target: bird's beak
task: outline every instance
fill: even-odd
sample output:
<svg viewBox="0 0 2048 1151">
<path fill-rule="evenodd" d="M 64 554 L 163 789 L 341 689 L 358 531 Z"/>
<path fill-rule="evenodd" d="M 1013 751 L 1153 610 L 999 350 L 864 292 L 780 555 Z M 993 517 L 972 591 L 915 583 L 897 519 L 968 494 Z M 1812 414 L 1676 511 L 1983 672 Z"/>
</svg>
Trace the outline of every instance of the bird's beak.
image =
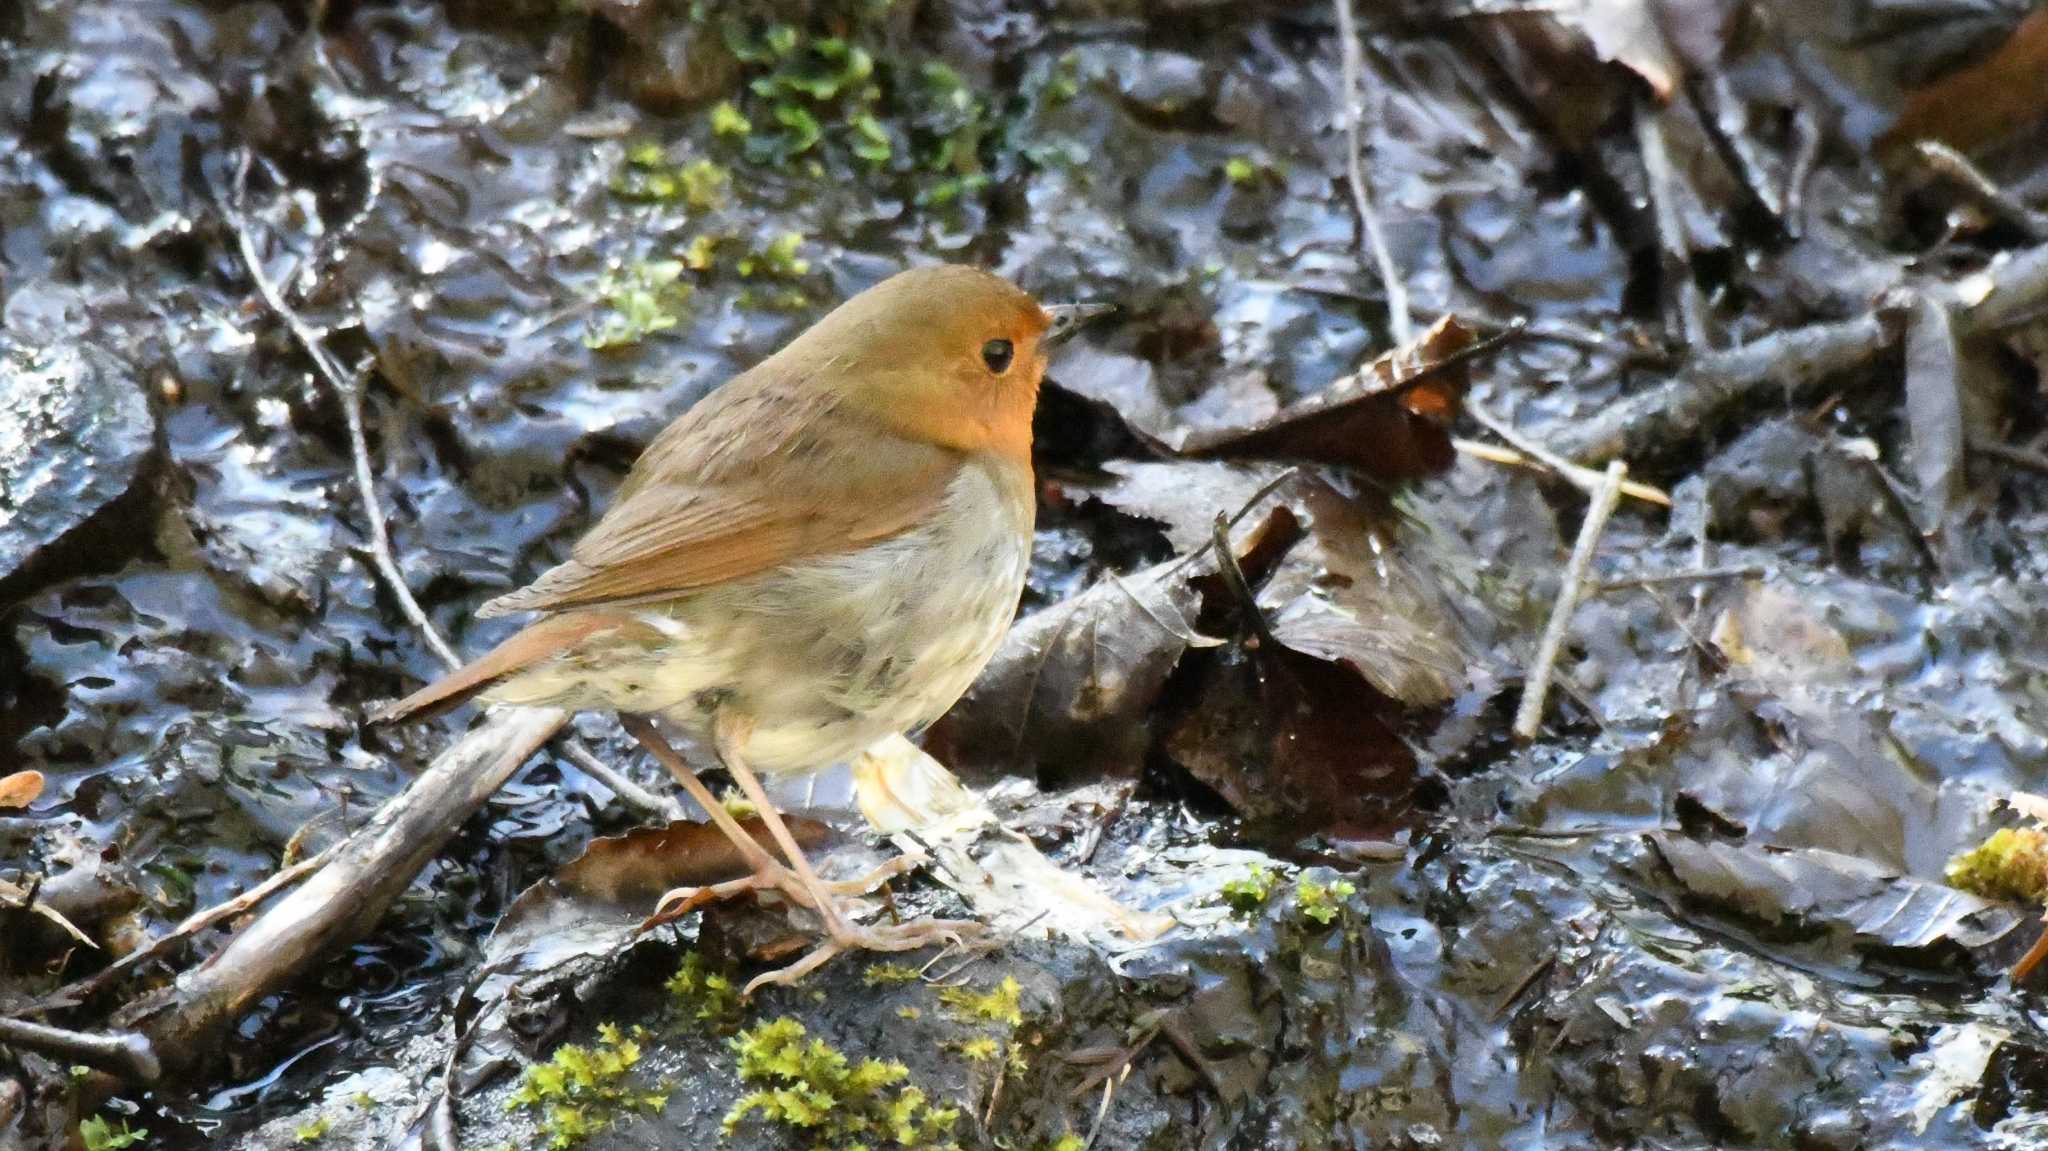
<svg viewBox="0 0 2048 1151">
<path fill-rule="evenodd" d="M 1042 305 L 1049 320 L 1049 328 L 1040 341 L 1045 347 L 1055 346 L 1071 338 L 1088 321 L 1117 311 L 1115 304 L 1095 302 Z"/>
</svg>

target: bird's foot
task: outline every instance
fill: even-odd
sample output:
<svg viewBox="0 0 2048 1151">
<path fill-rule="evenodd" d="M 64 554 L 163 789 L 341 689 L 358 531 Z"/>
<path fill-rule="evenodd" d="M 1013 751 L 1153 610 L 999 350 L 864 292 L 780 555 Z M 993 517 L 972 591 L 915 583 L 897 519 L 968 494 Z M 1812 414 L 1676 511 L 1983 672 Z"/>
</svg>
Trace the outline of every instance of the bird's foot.
<svg viewBox="0 0 2048 1151">
<path fill-rule="evenodd" d="M 754 977 L 743 989 L 742 998 L 749 998 L 762 987 L 773 985 L 793 985 L 840 954 L 852 951 L 902 952 L 940 945 L 964 946 L 986 934 L 984 924 L 966 920 L 923 919 L 906 923 L 869 926 L 854 924 L 835 908 L 826 914 L 827 938 L 811 951 L 792 964 Z"/>
<path fill-rule="evenodd" d="M 745 876 L 717 884 L 676 888 L 664 894 L 642 929 L 649 929 L 673 922 L 700 908 L 748 894 L 775 892 L 794 904 L 818 912 L 830 924 L 836 917 L 842 924 L 848 921 L 838 907 L 820 907 L 820 899 L 865 895 L 881 887 L 891 879 L 921 867 L 929 859 L 920 855 L 903 855 L 892 858 L 861 876 L 839 881 L 821 881 L 816 892 L 804 883 L 803 877 L 788 866 L 764 857 L 755 861 L 755 871 Z"/>
</svg>

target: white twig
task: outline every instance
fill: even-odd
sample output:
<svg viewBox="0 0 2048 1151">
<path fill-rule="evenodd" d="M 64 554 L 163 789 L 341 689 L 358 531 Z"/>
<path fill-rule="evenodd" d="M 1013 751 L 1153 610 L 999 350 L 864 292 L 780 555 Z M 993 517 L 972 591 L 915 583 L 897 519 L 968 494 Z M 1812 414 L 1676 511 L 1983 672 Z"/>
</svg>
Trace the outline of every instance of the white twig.
<svg viewBox="0 0 2048 1151">
<path fill-rule="evenodd" d="M 1405 347 L 1413 337 L 1413 325 L 1407 292 L 1392 257 L 1375 207 L 1364 167 L 1361 122 L 1365 107 L 1363 45 L 1358 32 L 1351 0 L 1334 0 L 1342 60 L 1343 106 L 1347 152 L 1347 181 L 1387 299 L 1394 343 Z"/>
<path fill-rule="evenodd" d="M 267 307 L 285 324 L 333 392 L 343 411 L 350 441 L 356 492 L 368 524 L 368 539 L 375 568 L 407 619 L 448 669 L 459 669 L 464 662 L 438 631 L 408 586 L 391 547 L 387 521 L 378 497 L 366 435 L 359 378 L 343 369 L 326 347 L 321 333 L 308 324 L 283 298 L 263 266 L 244 212 L 244 192 L 250 156 L 244 152 L 237 170 L 230 212 L 239 249 L 256 291 Z M 650 792 L 604 762 L 572 736 L 562 740 L 563 753 L 585 773 L 626 802 L 659 818 L 678 819 L 681 807 Z"/>
<path fill-rule="evenodd" d="M 1618 503 L 1627 468 L 1621 460 L 1611 462 L 1587 510 L 1535 660 L 1527 674 L 1523 693 L 1513 726 L 1517 738 L 1526 741 L 1534 738 L 1541 724 L 1552 675 L 1573 615 L 1585 588 L 1587 571 L 1607 522 Z"/>
</svg>

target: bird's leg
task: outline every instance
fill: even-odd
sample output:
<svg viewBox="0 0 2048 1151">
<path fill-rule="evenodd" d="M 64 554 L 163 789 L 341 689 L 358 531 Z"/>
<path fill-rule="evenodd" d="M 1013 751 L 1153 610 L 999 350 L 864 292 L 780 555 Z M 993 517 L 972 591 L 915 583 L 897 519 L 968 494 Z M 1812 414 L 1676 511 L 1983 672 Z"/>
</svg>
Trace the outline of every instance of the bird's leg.
<svg viewBox="0 0 2048 1151">
<path fill-rule="evenodd" d="M 741 747 L 751 730 L 751 721 L 722 711 L 712 725 L 716 748 L 724 765 L 747 797 L 754 803 L 770 833 L 809 889 L 812 905 L 823 921 L 827 939 L 803 958 L 786 967 L 757 976 L 743 988 L 743 996 L 750 997 L 759 987 L 771 984 L 793 984 L 840 953 L 848 950 L 907 951 L 942 943 L 959 943 L 964 936 L 982 931 L 981 925 L 970 921 L 926 920 L 868 928 L 854 924 L 835 898 L 837 885 L 822 882 L 741 754 Z M 887 864 L 877 874 L 889 869 Z"/>
<path fill-rule="evenodd" d="M 753 836 L 747 833 L 646 717 L 621 713 L 620 718 L 623 727 L 669 772 L 679 785 L 706 811 L 712 823 L 727 837 L 751 869 L 751 874 L 738 880 L 705 887 L 683 888 L 664 894 L 651 921 L 669 922 L 708 902 L 729 898 L 751 890 L 776 890 L 798 905 L 814 908 L 821 916 L 831 914 L 816 906 L 816 899 L 801 875 L 780 864 Z"/>
</svg>

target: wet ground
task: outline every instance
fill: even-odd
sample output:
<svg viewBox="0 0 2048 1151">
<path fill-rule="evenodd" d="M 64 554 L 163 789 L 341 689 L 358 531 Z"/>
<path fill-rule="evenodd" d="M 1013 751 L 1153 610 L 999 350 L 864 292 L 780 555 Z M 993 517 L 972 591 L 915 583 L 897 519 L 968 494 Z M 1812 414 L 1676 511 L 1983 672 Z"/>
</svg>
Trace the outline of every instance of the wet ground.
<svg viewBox="0 0 2048 1151">
<path fill-rule="evenodd" d="M 1196 547 L 1287 460 L 1249 449 L 1229 463 L 1158 456 L 1152 440 L 1261 422 L 1399 341 L 1346 184 L 1339 45 L 1330 9 L 1259 3 L 775 4 L 726 20 L 687 3 L 25 3 L 0 17 L 0 772 L 42 771 L 41 797 L 0 817 L 0 865 L 114 956 L 327 843 L 397 792 L 467 720 L 371 730 L 362 714 L 441 670 L 375 571 L 342 402 L 256 290 L 242 246 L 364 389 L 368 455 L 403 578 L 458 650 L 479 652 L 517 625 L 473 612 L 559 557 L 665 420 L 843 298 L 912 261 L 984 263 L 1048 299 L 1112 299 L 1125 310 L 1058 363 L 1041 425 L 1041 532 L 1027 602 L 1042 646 L 1011 652 L 930 745 L 1054 860 L 1181 926 L 1153 945 L 1024 940 L 956 975 L 979 994 L 1019 981 L 1014 1017 L 981 1018 L 923 983 L 868 982 L 860 959 L 732 1018 L 686 1019 L 661 981 L 745 917 L 659 938 L 551 989 L 505 1043 L 528 1056 L 614 1021 L 650 1021 L 632 1081 L 661 1096 L 588 1145 L 707 1146 L 742 1089 L 731 1036 L 788 1015 L 853 1058 L 900 1059 L 964 1146 L 1095 1147 L 2032 1147 L 2048 1136 L 2048 1047 L 2038 994 L 2003 977 L 2034 936 L 2037 910 L 1947 887 L 1947 861 L 2015 817 L 2001 802 L 2048 784 L 2048 488 L 2029 445 L 2043 429 L 2040 323 L 1972 321 L 1978 280 L 2025 262 L 2048 189 L 2039 129 L 1999 138 L 1972 110 L 2038 122 L 2024 67 L 1975 94 L 1938 85 L 2016 41 L 2017 12 L 1823 2 L 1666 23 L 1666 53 L 1522 15 L 1366 12 L 1367 170 L 1417 316 L 1527 330 L 1471 367 L 1471 397 L 1536 440 L 1604 464 L 1598 421 L 1726 351 L 1813 324 L 1869 325 L 1870 347 L 1812 374 L 1783 369 L 1705 417 L 1632 423 L 1630 476 L 1670 492 L 1671 508 L 1626 499 L 1605 531 L 1539 739 L 1508 731 L 1587 498 L 1558 479 L 1469 457 L 1412 484 L 1296 478 L 1239 538 L 1266 637 L 1211 564 L 1155 585 L 1200 644 L 1093 593 Z M 164 1146 L 386 1146 L 429 1127 L 435 1088 L 492 930 L 519 892 L 640 817 L 553 751 L 522 770 L 369 935 L 238 1023 L 211 1066 L 89 1109 Z M 2 1014 L 105 961 L 9 906 Z M 29 1147 L 72 1119 L 61 1067 L 0 1049 L 0 1119 Z M 505 1110 L 517 1073 L 479 1085 L 459 1109 L 466 1146 L 533 1145 L 536 1110 Z M 1902 132 L 1968 150 L 1995 188 L 1931 174 Z M 88 1028 L 171 968 L 48 1020 Z M 586 738 L 649 787 L 664 785 L 604 722 Z M 786 1133 L 756 1117 L 730 1145 L 781 1147 Z M 904 890 L 909 907 L 958 908 L 929 882 Z"/>
</svg>

